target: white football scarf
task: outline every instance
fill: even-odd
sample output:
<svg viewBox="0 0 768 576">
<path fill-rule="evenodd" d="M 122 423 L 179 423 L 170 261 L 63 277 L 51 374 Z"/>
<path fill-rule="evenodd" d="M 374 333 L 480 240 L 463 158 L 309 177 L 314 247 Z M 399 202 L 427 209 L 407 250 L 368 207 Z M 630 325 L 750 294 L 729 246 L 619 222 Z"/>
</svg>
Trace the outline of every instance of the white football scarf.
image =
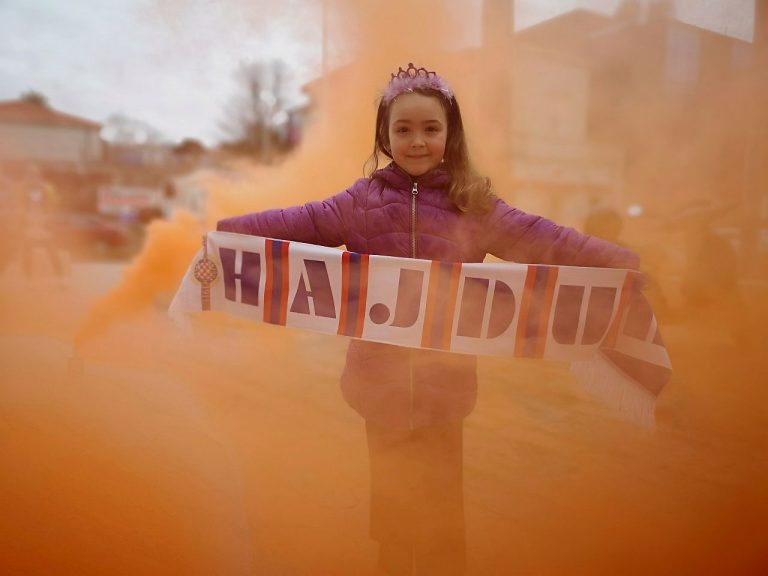
<svg viewBox="0 0 768 576">
<path fill-rule="evenodd" d="M 594 394 L 640 424 L 652 425 L 656 398 L 671 375 L 671 365 L 652 310 L 639 290 L 632 288 L 637 276 L 629 270 L 503 263 L 459 263 L 359 254 L 313 245 L 224 232 L 212 232 L 203 237 L 203 247 L 192 262 L 169 308 L 172 316 L 211 309 L 245 319 L 415 348 L 427 348 L 459 353 L 536 358 L 569 362 L 578 380 Z"/>
</svg>

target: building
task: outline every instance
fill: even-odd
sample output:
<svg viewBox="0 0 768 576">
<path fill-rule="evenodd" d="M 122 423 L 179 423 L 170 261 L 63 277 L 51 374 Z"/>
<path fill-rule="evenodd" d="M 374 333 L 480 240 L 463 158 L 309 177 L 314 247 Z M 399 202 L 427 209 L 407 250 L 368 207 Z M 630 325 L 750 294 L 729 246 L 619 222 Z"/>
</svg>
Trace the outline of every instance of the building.
<svg viewBox="0 0 768 576">
<path fill-rule="evenodd" d="M 599 141 L 591 134 L 589 119 L 592 94 L 592 67 L 589 59 L 580 54 L 558 49 L 551 41 L 562 34 L 581 35 L 610 22 L 610 18 L 584 11 L 573 12 L 566 22 L 554 19 L 514 34 L 513 11 L 509 0 L 484 1 L 483 44 L 479 49 L 466 50 L 452 59 L 460 70 L 446 73 L 456 80 L 463 106 L 476 112 L 465 119 L 469 129 L 482 136 L 482 146 L 473 146 L 473 154 L 482 170 L 491 174 L 495 192 L 524 210 L 546 216 L 564 224 L 579 226 L 594 205 L 622 205 L 624 200 L 623 148 L 615 143 Z"/>
<path fill-rule="evenodd" d="M 592 93 L 592 72 L 588 61 L 573 55 L 554 51 L 522 41 L 515 45 L 515 69 L 513 75 L 511 165 L 515 186 L 515 202 L 524 209 L 551 217 L 564 224 L 579 226 L 594 205 L 622 206 L 625 202 L 624 191 L 624 149 L 618 144 L 597 140 L 590 129 L 589 118 Z"/>
<path fill-rule="evenodd" d="M 100 137 L 101 124 L 58 111 L 48 106 L 42 97 L 30 97 L 17 100 L 0 102 L 0 165 L 11 171 L 16 167 L 31 163 L 35 164 L 49 182 L 53 184 L 58 192 L 62 208 L 74 210 L 96 210 L 97 187 L 110 180 L 110 175 L 103 167 L 104 145 Z"/>
<path fill-rule="evenodd" d="M 47 106 L 42 100 L 32 99 L 0 102 L 0 161 L 30 161 L 50 167 L 84 168 L 102 160 L 103 148 L 100 136 L 101 124 L 64 113 Z"/>
</svg>

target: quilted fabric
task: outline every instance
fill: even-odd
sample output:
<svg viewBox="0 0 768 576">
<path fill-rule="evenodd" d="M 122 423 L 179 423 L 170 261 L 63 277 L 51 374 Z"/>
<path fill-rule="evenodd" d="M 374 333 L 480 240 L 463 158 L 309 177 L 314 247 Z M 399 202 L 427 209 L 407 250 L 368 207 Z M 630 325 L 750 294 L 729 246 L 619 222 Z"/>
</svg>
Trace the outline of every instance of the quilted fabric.
<svg viewBox="0 0 768 576">
<path fill-rule="evenodd" d="M 491 210 L 484 214 L 465 214 L 453 206 L 446 193 L 448 178 L 444 171 L 437 170 L 417 179 L 417 257 L 447 261 L 481 262 L 488 253 L 508 261 L 579 266 L 610 267 L 637 269 L 639 264 L 638 256 L 629 250 L 566 227 L 561 227 L 542 217 L 526 214 L 495 197 Z M 411 208 L 413 180 L 393 163 L 374 173 L 372 177 L 357 180 L 350 188 L 323 201 L 310 202 L 302 206 L 271 210 L 220 220 L 217 230 L 242 233 L 328 246 L 344 246 L 352 252 L 411 257 Z"/>
</svg>

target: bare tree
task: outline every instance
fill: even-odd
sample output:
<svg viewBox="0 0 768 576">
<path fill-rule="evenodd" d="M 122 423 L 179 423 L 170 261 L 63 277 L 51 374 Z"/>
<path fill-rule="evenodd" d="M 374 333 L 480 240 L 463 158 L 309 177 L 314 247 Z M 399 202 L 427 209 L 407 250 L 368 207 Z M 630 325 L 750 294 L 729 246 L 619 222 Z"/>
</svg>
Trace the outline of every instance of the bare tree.
<svg viewBox="0 0 768 576">
<path fill-rule="evenodd" d="M 33 90 L 29 90 L 21 94 L 20 98 L 22 101 L 38 105 L 44 107 L 48 107 L 49 105 L 48 98 L 43 94 L 37 91 Z"/>
<path fill-rule="evenodd" d="M 275 150 L 282 140 L 281 128 L 288 117 L 289 97 L 289 76 L 285 64 L 280 60 L 264 61 L 260 60 L 242 64 L 237 68 L 236 75 L 240 90 L 233 98 L 227 111 L 227 115 L 221 125 L 231 142 L 256 155 L 266 162 L 271 161 Z"/>
</svg>

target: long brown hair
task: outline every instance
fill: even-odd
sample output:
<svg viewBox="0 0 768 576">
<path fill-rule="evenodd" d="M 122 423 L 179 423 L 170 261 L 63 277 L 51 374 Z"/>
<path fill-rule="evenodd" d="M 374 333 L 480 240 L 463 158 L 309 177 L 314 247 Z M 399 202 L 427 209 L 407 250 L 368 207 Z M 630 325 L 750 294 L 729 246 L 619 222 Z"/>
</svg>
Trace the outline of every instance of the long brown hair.
<svg viewBox="0 0 768 576">
<path fill-rule="evenodd" d="M 470 160 L 459 105 L 455 96 L 449 99 L 440 91 L 428 88 L 415 88 L 413 92 L 438 99 L 446 114 L 448 127 L 443 166 L 448 173 L 450 180 L 448 196 L 457 208 L 463 212 L 484 213 L 490 208 L 491 200 L 490 181 L 476 172 Z M 378 104 L 373 152 L 365 164 L 365 172 L 368 177 L 378 168 L 380 155 L 393 159 L 389 148 L 389 118 L 390 106 L 385 103 L 382 96 Z"/>
</svg>

